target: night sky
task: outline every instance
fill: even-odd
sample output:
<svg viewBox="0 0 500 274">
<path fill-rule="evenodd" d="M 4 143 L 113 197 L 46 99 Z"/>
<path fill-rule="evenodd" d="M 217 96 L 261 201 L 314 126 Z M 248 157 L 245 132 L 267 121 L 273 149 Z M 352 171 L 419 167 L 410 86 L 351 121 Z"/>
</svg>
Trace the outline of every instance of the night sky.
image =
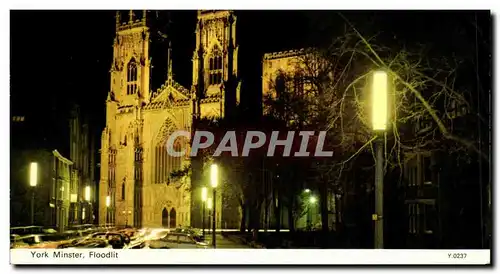
<svg viewBox="0 0 500 274">
<path fill-rule="evenodd" d="M 29 138 L 37 137 L 37 146 L 42 139 L 45 146 L 59 147 L 63 150 L 69 139 L 64 127 L 67 123 L 65 116 L 71 103 L 78 103 L 89 116 L 97 138 L 105 125 L 105 101 L 109 87 L 109 73 L 112 57 L 112 46 L 115 28 L 115 11 L 11 11 L 11 115 L 24 115 L 29 126 Z M 266 52 L 293 49 L 314 44 L 344 30 L 344 20 L 336 11 L 239 11 L 237 37 L 240 46 L 240 73 L 249 88 L 242 98 L 260 93 L 261 57 Z M 474 55 L 475 13 L 430 12 L 342 12 L 344 16 L 368 33 L 379 33 L 390 45 L 408 47 L 421 43 L 431 46 L 436 56 L 443 54 Z M 170 13 L 172 24 L 170 35 L 173 40 L 173 60 L 175 79 L 189 89 L 191 85 L 192 70 L 191 59 L 195 41 L 194 33 L 196 21 L 196 11 L 174 11 Z M 489 12 L 483 12 L 478 15 L 480 28 L 480 62 L 488 64 L 491 52 L 489 40 L 490 26 Z"/>
</svg>

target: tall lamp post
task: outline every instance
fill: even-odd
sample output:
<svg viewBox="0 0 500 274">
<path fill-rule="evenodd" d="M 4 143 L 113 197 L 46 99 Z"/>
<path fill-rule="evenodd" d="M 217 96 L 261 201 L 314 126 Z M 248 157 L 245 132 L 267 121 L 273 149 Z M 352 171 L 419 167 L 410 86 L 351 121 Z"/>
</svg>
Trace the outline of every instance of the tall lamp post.
<svg viewBox="0 0 500 274">
<path fill-rule="evenodd" d="M 375 223 L 374 247 L 377 249 L 384 249 L 383 208 L 383 198 L 384 194 L 383 177 L 383 165 L 384 159 L 383 155 L 384 139 L 383 137 L 387 127 L 388 87 L 388 80 L 387 73 L 383 71 L 375 71 L 373 74 L 372 97 L 372 125 L 376 135 L 375 147 L 376 155 L 375 186 L 375 214 L 372 215 L 372 218 Z"/>
<path fill-rule="evenodd" d="M 203 187 L 202 190 L 202 234 L 204 238 L 205 236 L 205 209 L 207 198 L 208 193 L 208 189 L 205 187 Z"/>
<path fill-rule="evenodd" d="M 213 206 L 213 203 L 212 198 L 208 198 L 207 201 L 207 206 L 206 204 L 208 211 L 209 227 L 209 232 L 210 230 L 210 226 L 211 228 L 210 223 L 211 225 L 210 218 Z"/>
<path fill-rule="evenodd" d="M 35 224 L 35 220 L 34 216 L 35 212 L 34 207 L 35 209 L 35 191 L 37 183 L 38 173 L 38 165 L 35 161 L 30 164 L 30 171 L 29 180 L 32 194 L 31 197 L 31 224 L 33 225 Z"/>
<path fill-rule="evenodd" d="M 212 223 L 212 242 L 213 248 L 216 248 L 216 190 L 218 183 L 218 167 L 216 164 L 212 164 L 211 167 L 211 172 L 210 176 L 211 180 L 211 185 L 213 189 L 213 204 Z"/>
</svg>

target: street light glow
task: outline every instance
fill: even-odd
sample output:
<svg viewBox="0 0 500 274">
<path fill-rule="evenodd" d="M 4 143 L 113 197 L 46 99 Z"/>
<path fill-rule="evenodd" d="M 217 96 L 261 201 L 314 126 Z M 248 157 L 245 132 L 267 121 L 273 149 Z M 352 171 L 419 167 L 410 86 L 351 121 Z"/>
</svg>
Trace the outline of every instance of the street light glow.
<svg viewBox="0 0 500 274">
<path fill-rule="evenodd" d="M 373 74 L 372 99 L 372 121 L 373 129 L 382 131 L 386 130 L 387 124 L 387 114 L 388 86 L 388 79 L 386 71 L 375 71 Z"/>
<path fill-rule="evenodd" d="M 315 204 L 317 200 L 315 196 L 311 196 L 309 200 L 309 201 L 311 204 Z"/>
<path fill-rule="evenodd" d="M 30 166 L 30 186 L 35 187 L 37 184 L 37 178 L 38 170 L 37 172 L 38 166 L 36 162 L 32 162 Z"/>
<path fill-rule="evenodd" d="M 106 199 L 106 207 L 109 207 L 110 205 L 110 196 L 107 196 Z"/>
<path fill-rule="evenodd" d="M 205 187 L 203 187 L 202 190 L 202 200 L 204 203 L 207 199 L 208 189 Z"/>
<path fill-rule="evenodd" d="M 207 203 L 207 207 L 210 211 L 211 210 L 213 205 L 212 204 L 212 198 L 208 198 Z"/>
<path fill-rule="evenodd" d="M 90 186 L 86 186 L 85 191 L 85 199 L 86 201 L 90 201 L 91 191 L 90 193 L 91 189 L 90 191 Z"/>
<path fill-rule="evenodd" d="M 310 191 L 310 189 L 305 189 L 304 191 L 305 193 L 309 193 Z"/>
<path fill-rule="evenodd" d="M 210 174 L 211 180 L 211 186 L 214 188 L 216 188 L 218 184 L 218 166 L 216 164 L 212 164 L 211 167 L 211 176 Z"/>
</svg>

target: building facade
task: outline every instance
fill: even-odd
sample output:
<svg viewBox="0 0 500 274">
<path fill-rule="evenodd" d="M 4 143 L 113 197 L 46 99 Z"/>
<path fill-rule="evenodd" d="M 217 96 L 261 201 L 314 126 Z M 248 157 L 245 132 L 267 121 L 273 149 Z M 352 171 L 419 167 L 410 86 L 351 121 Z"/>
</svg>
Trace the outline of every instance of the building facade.
<svg viewBox="0 0 500 274">
<path fill-rule="evenodd" d="M 70 214 L 70 222 L 72 225 L 87 224 L 92 224 L 96 222 L 96 207 L 94 207 L 97 201 L 96 196 L 97 186 L 94 174 L 95 162 L 94 138 L 90 130 L 90 123 L 85 118 L 79 106 L 76 106 L 72 109 L 69 123 L 70 145 L 69 151 L 70 153 L 69 157 L 73 163 L 71 173 L 72 179 L 71 183 L 70 204 L 71 209 Z"/>
<path fill-rule="evenodd" d="M 15 221 L 11 220 L 11 226 L 38 225 L 63 231 L 71 225 L 70 218 L 70 195 L 72 182 L 71 171 L 73 163 L 56 150 L 36 149 L 14 150 L 15 157 L 11 161 L 11 165 L 13 172 L 11 174 L 11 209 L 14 215 L 19 214 L 23 216 L 12 216 Z M 31 171 L 31 163 L 36 163 L 36 184 L 32 185 L 29 180 Z M 30 211 L 33 205 L 33 212 Z"/>
<path fill-rule="evenodd" d="M 116 35 L 113 46 L 113 61 L 110 72 L 111 76 L 111 84 L 106 104 L 106 126 L 102 133 L 100 154 L 101 162 L 99 189 L 99 224 L 110 223 L 118 226 L 127 225 L 138 227 L 167 227 L 188 226 L 196 223 L 191 217 L 194 208 L 199 208 L 195 204 L 200 198 L 202 180 L 198 179 L 192 180 L 191 176 L 173 177 L 172 173 L 190 165 L 190 157 L 174 157 L 167 154 L 166 141 L 175 130 L 193 131 L 193 119 L 224 117 L 238 102 L 236 87 L 237 75 L 236 17 L 231 11 L 198 11 L 196 34 L 196 47 L 192 57 L 193 67 L 192 87 L 185 88 L 174 79 L 172 68 L 172 48 L 168 46 L 168 72 L 163 85 L 158 90 L 152 90 L 151 84 L 152 58 L 149 50 L 152 45 L 152 29 L 155 22 L 146 11 L 131 11 L 126 13 L 117 13 L 116 22 Z M 189 149 L 189 141 L 179 137 L 174 145 L 175 150 Z M 215 206 L 219 212 L 221 199 L 216 199 L 220 202 Z"/>
</svg>

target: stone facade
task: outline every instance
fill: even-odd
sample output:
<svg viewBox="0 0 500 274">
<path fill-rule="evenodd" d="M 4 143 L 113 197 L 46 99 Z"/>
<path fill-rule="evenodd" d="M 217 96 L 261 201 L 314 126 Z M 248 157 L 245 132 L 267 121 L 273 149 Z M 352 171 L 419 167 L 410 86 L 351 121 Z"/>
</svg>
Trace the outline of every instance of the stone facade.
<svg viewBox="0 0 500 274">
<path fill-rule="evenodd" d="M 193 118 L 214 117 L 224 116 L 239 100 L 236 90 L 228 87 L 236 87 L 237 75 L 237 47 L 235 43 L 236 18 L 231 11 L 198 11 L 198 23 L 196 29 L 196 48 L 193 54 L 193 85 L 188 89 L 176 82 L 172 72 L 172 49 L 168 47 L 168 74 L 164 84 L 157 91 L 152 91 L 150 85 L 151 62 L 152 58 L 149 53 L 151 32 L 150 26 L 155 21 L 149 21 L 146 11 L 130 11 L 128 20 L 123 20 L 124 13 L 117 13 L 116 34 L 113 46 L 113 63 L 111 69 L 111 85 L 106 104 L 106 126 L 102 133 L 101 146 L 101 168 L 99 194 L 99 224 L 110 223 L 117 225 L 132 225 L 136 227 L 172 227 L 192 225 L 193 199 L 199 199 L 196 191 L 199 187 L 188 175 L 181 178 L 171 176 L 172 172 L 180 170 L 191 162 L 188 157 L 170 157 L 166 151 L 165 142 L 174 130 L 192 130 Z M 179 139 L 173 146 L 189 149 L 188 140 Z"/>
</svg>

